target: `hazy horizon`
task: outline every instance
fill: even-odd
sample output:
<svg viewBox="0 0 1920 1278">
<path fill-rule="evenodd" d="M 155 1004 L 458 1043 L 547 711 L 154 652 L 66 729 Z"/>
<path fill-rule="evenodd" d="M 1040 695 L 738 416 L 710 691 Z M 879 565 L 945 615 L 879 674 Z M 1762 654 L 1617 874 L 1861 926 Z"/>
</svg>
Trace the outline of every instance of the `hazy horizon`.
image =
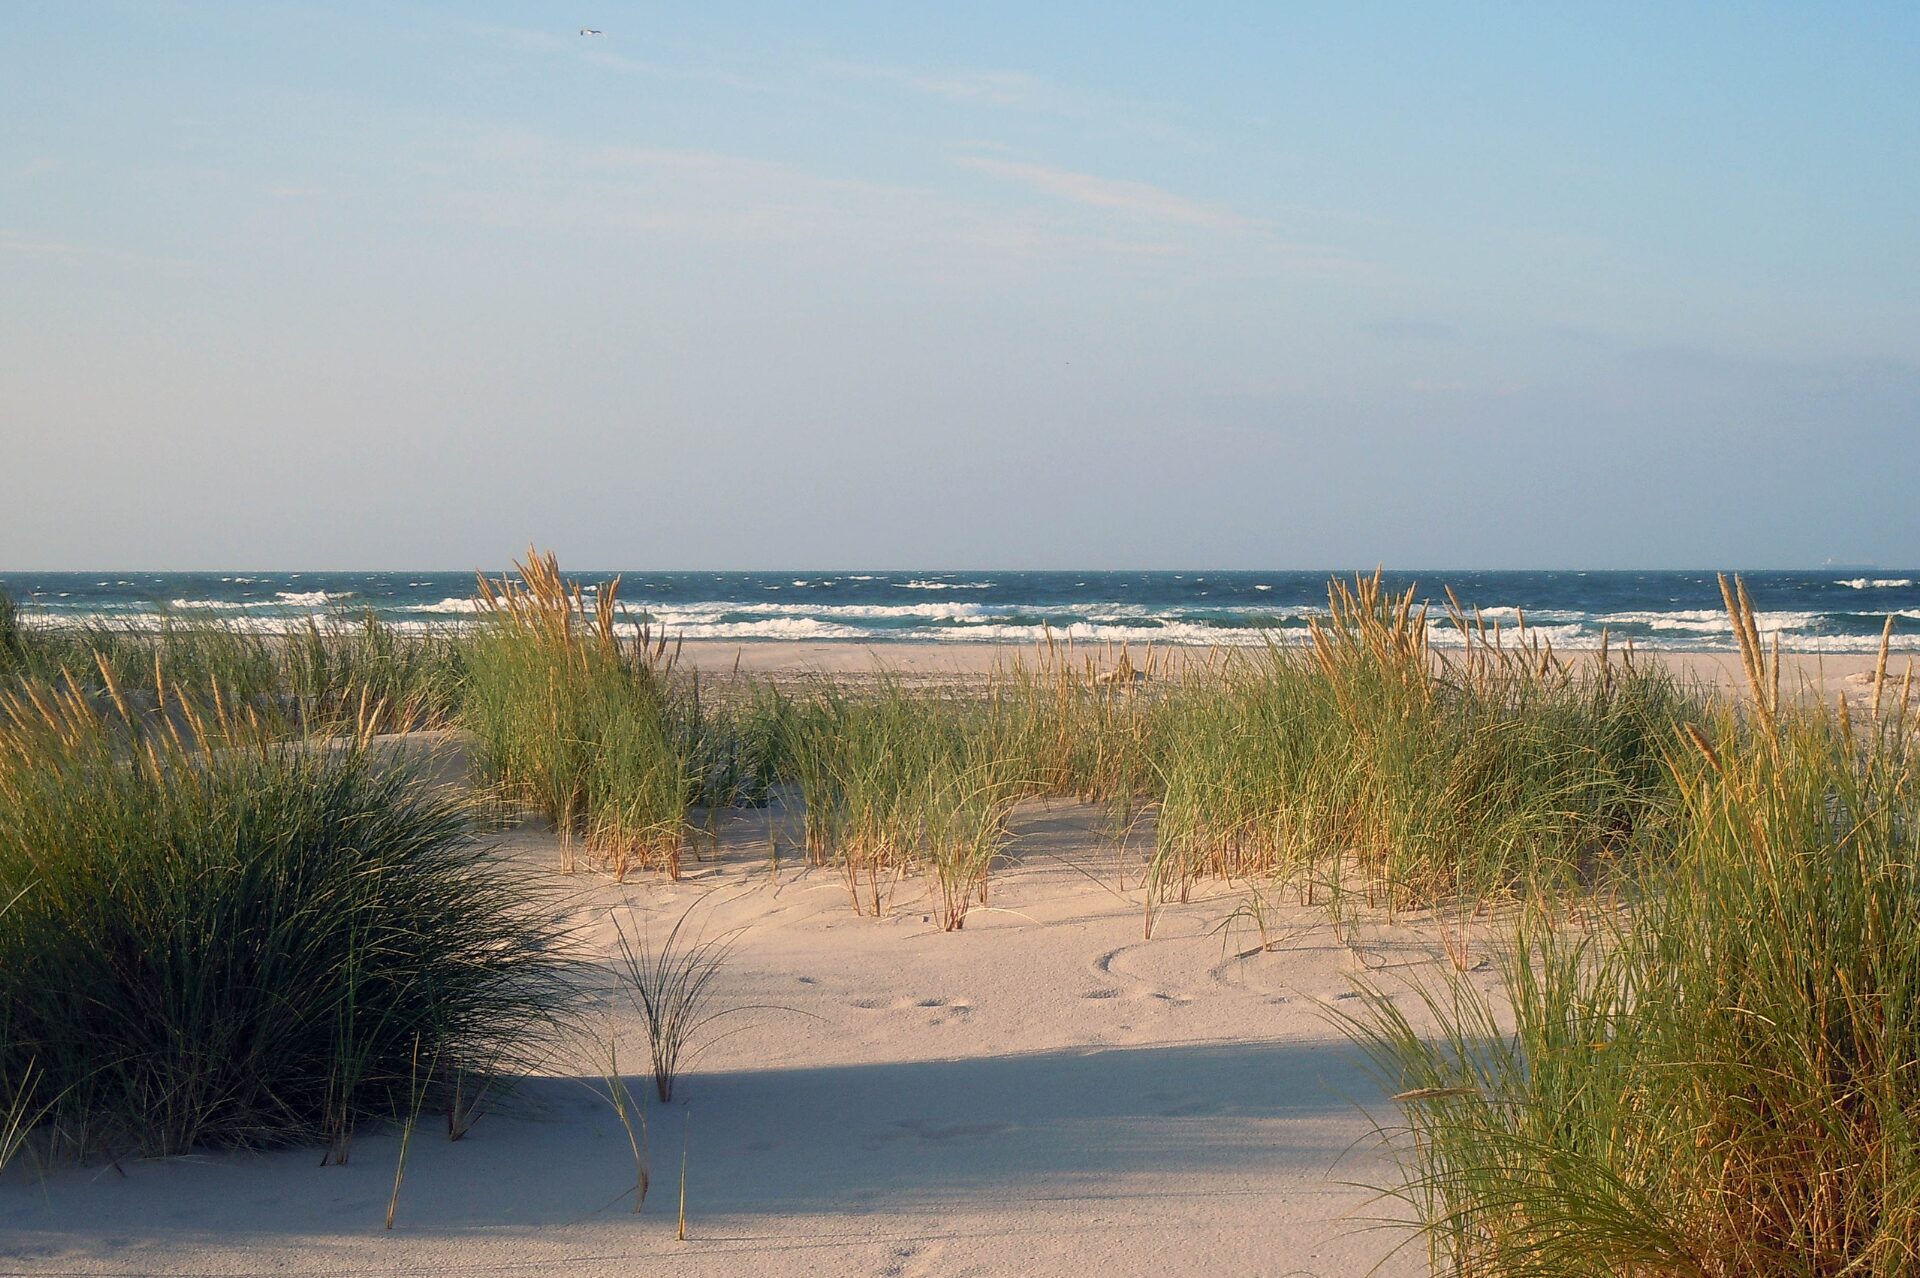
<svg viewBox="0 0 1920 1278">
<path fill-rule="evenodd" d="M 1321 574 L 1346 577 L 1380 570 L 1392 577 L 1451 574 L 1557 574 L 1578 575 L 1794 573 L 1820 574 L 1855 570 L 1920 572 L 1920 560 L 1914 566 L 1895 562 L 1839 562 L 1815 564 L 1692 564 L 1661 567 L 1634 565 L 1600 568 L 1577 565 L 1524 565 L 1509 567 L 1377 563 L 1361 565 L 1195 564 L 1144 566 L 1137 564 L 1030 566 L 1002 564 L 817 564 L 770 563 L 740 567 L 706 567 L 582 562 L 561 558 L 564 575 L 586 581 L 611 573 L 674 575 L 707 574 L 807 574 L 830 577 L 857 574 L 980 574 L 997 572 L 1069 575 L 1076 573 L 1144 573 Z M 219 574 L 320 575 L 498 573 L 510 571 L 521 555 L 507 554 L 494 563 L 353 565 L 289 564 L 215 564 L 210 566 L 90 565 L 56 568 L 18 568 L 0 564 L 0 581 L 11 576 L 91 575 L 101 573 L 210 576 Z"/>
<path fill-rule="evenodd" d="M 1611 571 L 1920 564 L 1920 253 L 1920 13 L 1908 8 L 1218 6 L 1196 16 L 1123 5 L 932 9 L 492 3 L 33 5 L 0 13 L 0 431 L 0 571 L 453 571 L 502 566 L 533 539 L 571 565 L 672 562 L 682 570 L 1083 569 L 1311 571 L 1326 563 Z"/>
</svg>

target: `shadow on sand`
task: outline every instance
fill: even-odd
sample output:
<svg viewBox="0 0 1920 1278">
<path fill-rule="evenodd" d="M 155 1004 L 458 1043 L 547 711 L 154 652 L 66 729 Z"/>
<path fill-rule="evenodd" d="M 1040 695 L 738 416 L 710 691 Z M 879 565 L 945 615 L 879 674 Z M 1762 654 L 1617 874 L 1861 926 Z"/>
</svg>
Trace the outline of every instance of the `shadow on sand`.
<svg viewBox="0 0 1920 1278">
<path fill-rule="evenodd" d="M 1250 1202 L 1353 1178 L 1344 1155 L 1371 1162 L 1374 1146 L 1354 1105 L 1380 1100 L 1348 1048 L 1335 1041 L 1284 1041 L 1073 1050 L 964 1059 L 689 1074 L 671 1107 L 652 1102 L 650 1080 L 630 1079 L 634 1094 L 649 1096 L 654 1190 L 645 1212 L 672 1217 L 683 1135 L 689 1140 L 688 1198 L 701 1218 L 914 1211 L 954 1212 L 1006 1204 L 1246 1194 Z M 61 1234 L 99 1244 L 121 1229 L 149 1243 L 243 1226 L 249 1233 L 319 1235 L 377 1232 L 392 1183 L 397 1145 L 392 1133 L 368 1133 L 357 1141 L 348 1167 L 321 1169 L 311 1149 L 128 1164 L 125 1176 L 96 1167 L 60 1169 L 43 1180 L 16 1170 L 0 1183 L 0 1236 L 15 1226 L 56 1247 Z M 586 1080 L 546 1077 L 524 1083 L 513 1111 L 492 1114 L 459 1144 L 443 1139 L 437 1114 L 425 1117 L 410 1156 L 400 1213 L 406 1233 L 524 1228 L 621 1217 L 631 1209 L 633 1167 L 624 1132 Z"/>
</svg>

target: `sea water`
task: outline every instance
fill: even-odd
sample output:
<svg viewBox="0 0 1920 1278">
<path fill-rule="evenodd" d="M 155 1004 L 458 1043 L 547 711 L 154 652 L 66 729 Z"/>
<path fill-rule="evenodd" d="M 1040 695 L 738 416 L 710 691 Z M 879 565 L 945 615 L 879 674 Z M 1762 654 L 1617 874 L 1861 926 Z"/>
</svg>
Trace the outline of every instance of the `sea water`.
<svg viewBox="0 0 1920 1278">
<path fill-rule="evenodd" d="M 635 624 L 688 640 L 960 641 L 1030 644 L 1047 634 L 1082 642 L 1125 641 L 1176 644 L 1252 644 L 1303 639 L 1309 617 L 1325 609 L 1329 571 L 623 572 L 618 595 Z M 468 623 L 475 614 L 473 574 L 458 572 L 5 573 L 0 582 L 40 625 L 103 621 L 146 627 L 163 619 L 222 620 L 244 628 L 275 629 L 307 619 L 373 615 L 407 629 Z M 1412 588 L 1440 620 L 1447 588 L 1508 632 L 1520 621 L 1561 648 L 1597 644 L 1602 634 L 1671 649 L 1720 649 L 1733 642 L 1714 573 L 1705 571 L 1440 571 L 1386 574 L 1389 590 Z M 1888 614 L 1895 617 L 1895 646 L 1920 649 L 1920 571 L 1875 569 L 1745 573 L 1761 629 L 1794 651 L 1872 651 Z M 575 572 L 585 583 L 611 578 L 617 570 Z M 1438 643 L 1450 638 L 1443 624 L 1434 630 Z"/>
</svg>

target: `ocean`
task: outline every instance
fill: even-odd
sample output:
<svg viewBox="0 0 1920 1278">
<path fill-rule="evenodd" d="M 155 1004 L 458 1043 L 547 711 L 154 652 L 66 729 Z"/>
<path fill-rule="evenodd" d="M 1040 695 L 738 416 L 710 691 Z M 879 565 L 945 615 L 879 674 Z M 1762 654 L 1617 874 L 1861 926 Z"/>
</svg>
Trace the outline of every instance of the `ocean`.
<svg viewBox="0 0 1920 1278">
<path fill-rule="evenodd" d="M 1195 571 L 1191 572 L 629 572 L 623 573 L 620 597 L 637 621 L 669 636 L 732 641 L 961 641 L 1029 644 L 1050 632 L 1079 641 L 1150 641 L 1169 644 L 1252 644 L 1303 637 L 1308 617 L 1325 606 L 1326 572 Z M 474 575 L 457 572 L 88 573 L 0 573 L 0 589 L 16 596 L 37 624 L 116 623 L 148 627 L 165 617 L 274 629 L 315 616 L 358 616 L 367 611 L 408 629 L 461 624 L 474 616 Z M 1592 646 L 1602 635 L 1673 649 L 1722 649 L 1733 643 L 1713 572 L 1446 571 L 1388 574 L 1393 589 L 1414 585 L 1441 617 L 1445 585 L 1508 629 L 1522 613 L 1529 627 L 1561 647 Z M 1920 650 L 1920 571 L 1876 569 L 1746 573 L 1761 627 L 1794 651 L 1872 651 L 1888 613 L 1896 616 L 1896 648 Z M 612 577 L 608 571 L 576 573 L 583 582 Z"/>
</svg>

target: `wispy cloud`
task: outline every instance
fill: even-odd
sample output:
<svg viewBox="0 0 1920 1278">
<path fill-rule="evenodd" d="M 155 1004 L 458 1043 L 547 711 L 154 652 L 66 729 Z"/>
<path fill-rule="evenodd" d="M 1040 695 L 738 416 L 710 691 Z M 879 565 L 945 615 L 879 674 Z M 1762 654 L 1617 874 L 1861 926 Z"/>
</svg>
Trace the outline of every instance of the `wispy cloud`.
<svg viewBox="0 0 1920 1278">
<path fill-rule="evenodd" d="M 984 70 L 924 70 L 845 63 L 826 63 L 820 69 L 829 74 L 876 81 L 955 101 L 1010 107 L 1058 104 L 1063 95 L 1057 88 L 1046 81 L 1026 73 Z"/>
<path fill-rule="evenodd" d="M 419 171 L 437 187 L 440 209 L 460 222 L 500 230 L 542 229 L 606 235 L 608 245 L 675 239 L 692 242 L 804 245 L 833 252 L 897 249 L 917 262 L 943 257 L 927 254 L 930 246 L 967 249 L 974 260 L 1066 262 L 1076 257 L 1145 262 L 1192 250 L 1157 225 L 1089 227 L 1082 218 L 1041 208 L 1015 209 L 918 185 L 874 181 L 819 172 L 787 161 L 708 150 L 592 143 L 520 129 L 477 129 L 466 138 L 463 163 L 441 156 Z"/>
<path fill-rule="evenodd" d="M 0 252 L 34 256 L 77 256 L 87 251 L 79 245 L 0 228 Z"/>
<path fill-rule="evenodd" d="M 1224 207 L 1198 201 L 1148 183 L 1103 177 L 1041 164 L 981 155 L 961 155 L 953 161 L 962 167 L 1025 186 L 1048 195 L 1084 205 L 1152 220 L 1213 230 L 1244 230 L 1259 225 L 1256 221 Z"/>
</svg>

